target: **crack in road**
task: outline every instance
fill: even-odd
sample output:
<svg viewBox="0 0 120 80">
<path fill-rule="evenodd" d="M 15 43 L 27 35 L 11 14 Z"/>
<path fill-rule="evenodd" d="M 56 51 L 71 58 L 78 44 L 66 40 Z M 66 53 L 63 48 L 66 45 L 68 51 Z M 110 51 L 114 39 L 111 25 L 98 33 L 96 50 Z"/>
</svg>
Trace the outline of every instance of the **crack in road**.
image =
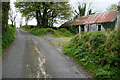
<svg viewBox="0 0 120 80">
<path fill-rule="evenodd" d="M 34 39 L 32 37 L 33 42 L 35 45 L 35 50 L 39 53 L 38 62 L 38 66 L 39 64 L 38 69 L 40 69 L 42 74 L 43 74 L 44 78 L 50 78 L 50 75 L 47 74 L 45 68 L 44 67 L 45 61 L 46 63 L 45 57 L 40 51 L 38 48 L 37 44 L 39 43 Z M 41 72 L 37 71 L 37 78 L 40 78 L 40 73 Z"/>
<path fill-rule="evenodd" d="M 46 60 L 45 60 L 45 56 L 40 52 L 40 50 L 39 50 L 37 45 L 38 45 L 38 42 L 30 36 L 27 36 L 27 40 L 26 43 L 28 43 L 27 46 L 29 50 L 29 52 L 27 51 L 27 54 L 32 55 L 32 56 L 35 55 L 37 58 L 36 60 L 37 60 L 37 64 L 38 64 L 36 68 L 37 68 L 37 72 L 36 72 L 36 75 L 34 77 L 36 77 L 36 78 L 48 78 L 49 77 L 50 78 L 50 75 L 47 74 L 45 68 L 44 68 L 44 64 L 45 64 Z M 33 73 L 35 73 L 35 72 L 33 72 L 26 77 L 30 77 L 30 78 L 34 76 L 30 76 L 30 75 L 33 75 Z M 33 60 L 33 63 L 36 63 L 36 61 Z M 30 67 L 28 67 L 28 64 L 27 64 L 27 68 L 30 68 Z M 30 45 L 30 42 L 32 45 Z M 30 48 L 31 48 L 31 51 L 30 51 Z M 32 65 L 29 65 L 29 66 L 32 66 Z M 34 59 L 35 57 L 33 57 Z M 28 45 L 29 44 L 29 46 Z M 29 59 L 30 60 L 30 59 Z M 33 64 L 34 65 L 34 64 Z M 27 73 L 28 74 L 28 73 Z"/>
</svg>

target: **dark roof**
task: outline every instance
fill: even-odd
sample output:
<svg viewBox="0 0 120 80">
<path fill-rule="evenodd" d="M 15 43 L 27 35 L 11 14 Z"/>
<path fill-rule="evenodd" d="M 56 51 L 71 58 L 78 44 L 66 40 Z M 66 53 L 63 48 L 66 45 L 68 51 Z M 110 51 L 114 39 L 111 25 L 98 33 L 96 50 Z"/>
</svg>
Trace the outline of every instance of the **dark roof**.
<svg viewBox="0 0 120 80">
<path fill-rule="evenodd" d="M 105 13 L 94 14 L 92 15 L 79 17 L 74 20 L 72 24 L 73 25 L 82 25 L 86 24 L 99 23 L 107 22 L 111 22 L 115 20 L 118 12 L 116 11 L 113 11 Z"/>
</svg>

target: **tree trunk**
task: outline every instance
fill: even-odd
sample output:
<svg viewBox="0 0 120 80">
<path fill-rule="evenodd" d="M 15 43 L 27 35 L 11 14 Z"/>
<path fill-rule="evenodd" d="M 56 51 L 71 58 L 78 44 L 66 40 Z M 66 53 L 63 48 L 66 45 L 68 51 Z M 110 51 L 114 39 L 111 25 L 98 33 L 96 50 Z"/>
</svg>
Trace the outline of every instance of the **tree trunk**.
<svg viewBox="0 0 120 80">
<path fill-rule="evenodd" d="M 11 21 L 12 23 L 12 28 L 14 26 L 13 23 L 15 22 Z"/>
<path fill-rule="evenodd" d="M 14 28 L 16 26 L 16 22 L 14 20 Z"/>
<path fill-rule="evenodd" d="M 37 27 L 40 27 L 40 22 L 38 14 L 38 10 L 36 10 L 36 17 L 37 23 Z"/>
<path fill-rule="evenodd" d="M 42 23 L 42 27 L 45 27 L 43 28 L 48 27 L 48 23 L 47 10 L 49 10 L 45 7 L 44 6 L 43 14 L 44 15 L 40 17 L 42 17 L 41 21 L 42 19 L 41 25 Z M 45 6 L 46 6 L 45 3 L 41 3 Z"/>
</svg>

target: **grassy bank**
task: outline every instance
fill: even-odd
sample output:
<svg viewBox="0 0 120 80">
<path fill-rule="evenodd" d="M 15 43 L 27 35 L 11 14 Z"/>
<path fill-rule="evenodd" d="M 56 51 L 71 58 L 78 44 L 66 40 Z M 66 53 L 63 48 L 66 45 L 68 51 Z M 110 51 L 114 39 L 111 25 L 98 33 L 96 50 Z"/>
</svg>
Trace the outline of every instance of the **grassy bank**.
<svg viewBox="0 0 120 80">
<path fill-rule="evenodd" d="M 68 30 L 63 28 L 59 29 L 59 28 L 55 30 L 56 29 L 48 28 L 38 28 L 34 26 L 30 25 L 26 25 L 28 26 L 23 26 L 20 28 L 34 35 L 42 37 L 48 35 L 52 35 L 52 37 L 58 37 L 56 38 L 61 37 L 69 37 L 74 35 L 69 31 Z"/>
<path fill-rule="evenodd" d="M 70 41 L 66 43 L 64 43 L 63 50 L 64 50 L 64 54 L 68 56 L 73 58 L 85 68 L 87 69 L 90 74 L 94 77 L 98 79 L 114 79 L 112 78 L 119 79 L 120 77 L 120 30 L 115 30 L 117 31 L 108 31 L 110 32 L 102 31 L 95 31 L 87 33 L 85 33 L 81 35 L 77 35 Z"/>
<path fill-rule="evenodd" d="M 8 46 L 12 43 L 15 38 L 16 34 L 16 28 L 12 28 L 9 24 L 8 30 L 4 32 L 2 32 L 2 49 L 8 48 Z"/>
</svg>

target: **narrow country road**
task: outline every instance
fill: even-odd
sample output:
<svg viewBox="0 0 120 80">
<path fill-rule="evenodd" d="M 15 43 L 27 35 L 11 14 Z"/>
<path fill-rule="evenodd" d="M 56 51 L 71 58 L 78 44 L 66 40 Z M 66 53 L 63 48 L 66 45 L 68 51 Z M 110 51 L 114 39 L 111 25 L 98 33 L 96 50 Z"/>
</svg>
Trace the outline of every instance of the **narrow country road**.
<svg viewBox="0 0 120 80">
<path fill-rule="evenodd" d="M 83 69 L 79 68 L 80 67 L 69 58 L 64 55 L 58 51 L 57 50 L 54 46 L 51 45 L 44 39 L 43 38 L 34 36 L 20 29 L 18 29 L 16 34 L 16 38 L 10 46 L 5 52 L 2 57 L 3 62 L 2 73 L 2 77 L 5 78 L 86 78 L 90 77 Z"/>
</svg>

